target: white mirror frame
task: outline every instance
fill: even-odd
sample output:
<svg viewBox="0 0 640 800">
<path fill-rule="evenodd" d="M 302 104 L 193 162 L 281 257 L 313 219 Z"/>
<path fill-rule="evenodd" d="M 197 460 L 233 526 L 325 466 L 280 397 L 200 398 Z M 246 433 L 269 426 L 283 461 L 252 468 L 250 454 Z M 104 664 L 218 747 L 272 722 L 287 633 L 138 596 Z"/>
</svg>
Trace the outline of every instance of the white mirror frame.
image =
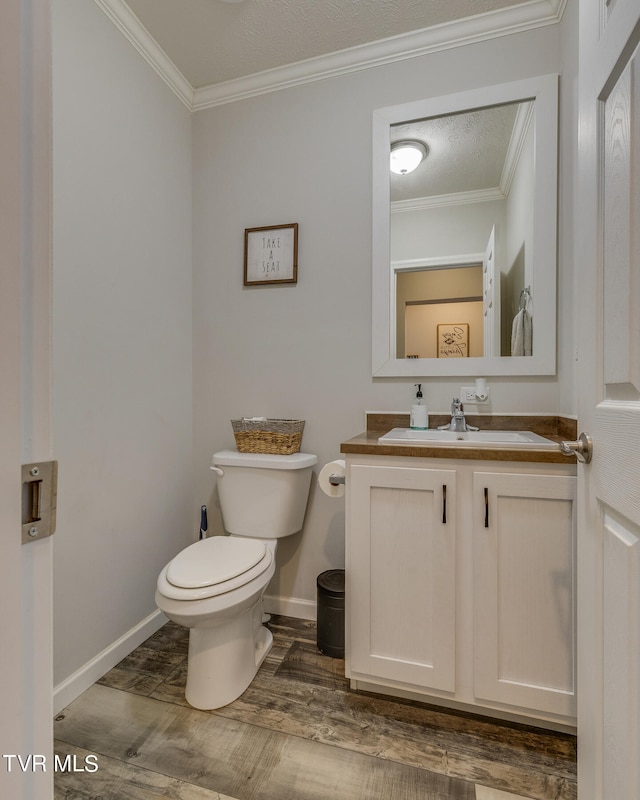
<svg viewBox="0 0 640 800">
<path fill-rule="evenodd" d="M 558 103 L 558 75 L 550 74 L 381 109 L 373 111 L 373 139 L 372 340 L 372 376 L 377 377 L 463 376 L 470 375 L 554 375 L 556 370 L 556 314 Z M 533 327 L 533 356 L 474 357 L 449 359 L 428 358 L 412 359 L 396 359 L 395 302 L 394 274 L 390 259 L 390 173 L 389 168 L 390 126 L 404 121 L 427 118 L 477 108 L 535 98 L 535 133 L 534 142 L 535 176 L 533 242 L 535 283 L 533 288 L 535 308 Z"/>
</svg>

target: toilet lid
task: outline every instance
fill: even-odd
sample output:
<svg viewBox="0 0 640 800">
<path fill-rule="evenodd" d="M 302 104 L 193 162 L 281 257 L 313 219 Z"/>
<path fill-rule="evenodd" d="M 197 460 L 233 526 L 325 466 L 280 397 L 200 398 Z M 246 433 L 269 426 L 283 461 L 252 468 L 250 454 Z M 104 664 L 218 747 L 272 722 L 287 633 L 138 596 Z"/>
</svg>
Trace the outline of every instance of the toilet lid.
<svg viewBox="0 0 640 800">
<path fill-rule="evenodd" d="M 248 571 L 264 559 L 266 552 L 265 544 L 259 540 L 234 538 L 225 536 L 215 536 L 195 542 L 177 555 L 168 565 L 166 577 L 170 584 L 179 588 L 192 589 L 215 585 L 232 579 Z"/>
</svg>

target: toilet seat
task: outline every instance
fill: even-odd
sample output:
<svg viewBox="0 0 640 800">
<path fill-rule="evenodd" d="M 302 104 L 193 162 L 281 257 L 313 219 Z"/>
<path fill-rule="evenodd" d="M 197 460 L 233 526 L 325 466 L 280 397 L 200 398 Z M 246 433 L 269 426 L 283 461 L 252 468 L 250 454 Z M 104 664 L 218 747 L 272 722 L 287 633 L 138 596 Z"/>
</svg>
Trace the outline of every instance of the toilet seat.
<svg viewBox="0 0 640 800">
<path fill-rule="evenodd" d="M 254 539 L 240 539 L 221 536 L 215 536 L 196 542 L 178 554 L 168 565 L 167 580 L 176 587 L 190 589 L 214 585 L 235 578 L 255 566 L 264 558 L 266 549 L 264 542 Z"/>
<path fill-rule="evenodd" d="M 215 536 L 195 542 L 177 555 L 162 571 L 158 579 L 158 591 L 166 597 L 181 600 L 193 600 L 216 596 L 233 590 L 246 584 L 263 573 L 271 566 L 273 554 L 263 541 L 248 538 L 242 539 L 224 536 Z"/>
</svg>

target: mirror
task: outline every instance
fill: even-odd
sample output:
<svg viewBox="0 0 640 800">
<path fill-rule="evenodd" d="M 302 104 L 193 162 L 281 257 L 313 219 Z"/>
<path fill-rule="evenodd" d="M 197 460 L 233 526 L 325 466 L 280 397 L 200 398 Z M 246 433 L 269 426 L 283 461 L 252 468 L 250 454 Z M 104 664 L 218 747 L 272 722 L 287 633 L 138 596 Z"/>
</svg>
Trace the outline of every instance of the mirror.
<svg viewBox="0 0 640 800">
<path fill-rule="evenodd" d="M 373 125 L 373 375 L 418 377 L 429 375 L 542 375 L 555 374 L 557 154 L 557 75 L 548 75 L 374 111 Z M 424 159 L 414 171 L 399 175 L 389 171 L 389 156 L 394 143 L 419 141 Z"/>
</svg>

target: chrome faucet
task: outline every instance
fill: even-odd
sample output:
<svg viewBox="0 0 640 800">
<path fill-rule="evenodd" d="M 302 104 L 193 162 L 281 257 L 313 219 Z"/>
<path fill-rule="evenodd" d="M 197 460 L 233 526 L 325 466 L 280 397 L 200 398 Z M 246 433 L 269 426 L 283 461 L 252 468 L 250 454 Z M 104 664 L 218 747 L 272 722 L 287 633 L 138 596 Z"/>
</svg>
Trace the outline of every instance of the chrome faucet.
<svg viewBox="0 0 640 800">
<path fill-rule="evenodd" d="M 451 406 L 451 419 L 449 423 L 438 427 L 438 430 L 449 430 L 458 432 L 473 431 L 477 431 L 478 428 L 467 424 L 463 409 L 463 405 L 458 397 L 454 397 Z"/>
</svg>

